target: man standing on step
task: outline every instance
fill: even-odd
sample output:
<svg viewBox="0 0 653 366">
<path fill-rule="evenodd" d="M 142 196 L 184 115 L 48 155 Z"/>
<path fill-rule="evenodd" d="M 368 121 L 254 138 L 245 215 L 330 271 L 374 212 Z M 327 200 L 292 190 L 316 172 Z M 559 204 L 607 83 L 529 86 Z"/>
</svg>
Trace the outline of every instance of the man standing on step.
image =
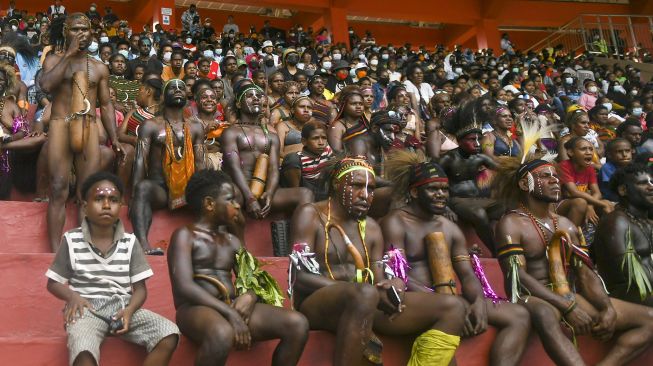
<svg viewBox="0 0 653 366">
<path fill-rule="evenodd" d="M 96 117 L 94 113 L 96 104 L 100 106 L 102 124 L 107 132 L 114 151 L 121 161 L 124 155 L 117 137 L 114 107 L 110 100 L 108 82 L 109 71 L 106 66 L 88 55 L 87 49 L 91 42 L 91 22 L 83 13 L 73 13 L 65 19 L 57 18 L 52 24 L 50 39 L 52 44 L 62 48 L 63 54 L 56 53 L 47 57 L 44 63 L 40 85 L 43 90 L 53 97 L 47 144 L 48 168 L 50 176 L 50 190 L 47 217 L 48 235 L 52 250 L 56 251 L 61 237 L 66 218 L 65 205 L 68 198 L 71 172 L 74 166 L 77 182 L 81 182 L 99 169 L 100 150 Z M 82 201 L 77 188 L 77 202 Z"/>
<path fill-rule="evenodd" d="M 182 80 L 172 79 L 167 82 L 163 88 L 164 108 L 159 116 L 145 121 L 140 127 L 134 166 L 132 198 L 129 215 L 133 225 L 135 234 L 147 255 L 163 255 L 161 248 L 151 248 L 147 237 L 152 221 L 152 213 L 154 209 L 160 209 L 166 206 L 173 210 L 186 204 L 184 193 L 187 182 L 195 171 L 205 167 L 205 134 L 202 124 L 185 120 L 183 116 L 183 108 L 186 102 L 186 87 Z"/>
</svg>

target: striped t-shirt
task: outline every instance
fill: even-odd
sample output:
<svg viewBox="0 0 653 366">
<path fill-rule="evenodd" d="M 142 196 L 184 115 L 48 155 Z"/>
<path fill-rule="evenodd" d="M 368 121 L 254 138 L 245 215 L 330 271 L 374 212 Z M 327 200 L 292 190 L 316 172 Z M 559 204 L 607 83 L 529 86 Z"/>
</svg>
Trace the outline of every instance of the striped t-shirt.
<svg viewBox="0 0 653 366">
<path fill-rule="evenodd" d="M 81 227 L 66 232 L 52 264 L 46 273 L 47 277 L 57 282 L 69 285 L 71 289 L 85 298 L 107 298 L 115 294 L 122 295 L 132 295 L 132 284 L 150 277 L 154 274 L 145 258 L 142 248 L 133 234 L 126 233 L 120 220 L 115 226 L 113 244 L 105 257 L 91 242 L 91 235 L 85 219 Z"/>
</svg>

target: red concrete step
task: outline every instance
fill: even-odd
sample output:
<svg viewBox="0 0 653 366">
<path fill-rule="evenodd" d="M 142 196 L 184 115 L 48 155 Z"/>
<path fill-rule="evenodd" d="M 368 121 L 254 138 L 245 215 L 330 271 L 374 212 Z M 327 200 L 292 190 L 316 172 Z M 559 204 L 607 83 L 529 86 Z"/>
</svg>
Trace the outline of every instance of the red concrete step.
<svg viewBox="0 0 653 366">
<path fill-rule="evenodd" d="M 5 253 L 0 256 L 0 306 L 3 310 L 0 314 L 0 359 L 3 364 L 24 366 L 45 365 L 51 366 L 65 365 L 67 358 L 65 336 L 62 324 L 62 313 L 63 303 L 45 290 L 46 279 L 43 275 L 53 259 L 53 254 L 13 254 Z M 145 307 L 173 320 L 174 313 L 166 260 L 162 257 L 147 257 L 155 273 L 154 277 L 148 280 L 148 297 Z M 494 329 L 490 328 L 485 334 L 463 341 L 456 354 L 459 366 L 487 366 L 490 347 L 495 335 Z M 115 338 L 110 338 L 104 344 L 102 350 L 102 365 L 136 366 L 141 363 L 145 354 L 144 350 Z M 330 365 L 332 360 L 334 336 L 325 332 L 312 332 L 300 364 L 308 366 Z M 260 365 L 269 364 L 276 341 L 256 343 L 252 350 L 235 352 L 229 358 L 228 365 Z M 384 356 L 386 366 L 405 365 L 409 356 L 412 339 L 408 338 L 401 339 L 382 337 L 385 345 Z M 523 358 L 522 365 L 535 366 L 553 365 L 535 335 L 531 335 L 531 339 L 526 353 Z M 597 363 L 610 346 L 585 337 L 579 337 L 580 349 L 588 364 Z M 261 258 L 267 270 L 278 280 L 283 291 L 287 290 L 287 258 Z M 173 359 L 173 365 L 192 365 L 196 346 L 184 338 Z M 489 280 L 499 294 L 503 294 L 503 281 L 497 261 L 492 259 L 482 259 Z M 653 364 L 653 351 L 649 350 L 631 365 Z"/>
<path fill-rule="evenodd" d="M 51 251 L 48 243 L 46 219 L 47 203 L 24 202 L 14 201 L 0 201 L 0 225 L 3 229 L 0 239 L 0 253 L 47 253 Z M 176 211 L 160 210 L 155 212 L 148 238 L 153 246 L 161 241 L 168 242 L 175 229 L 192 222 L 192 214 L 187 210 L 182 209 Z M 273 217 L 262 220 L 248 220 L 245 234 L 246 244 L 249 250 L 257 256 L 273 256 L 270 223 L 274 220 L 282 219 L 279 217 Z M 65 231 L 78 226 L 77 207 L 69 203 L 66 208 L 66 222 Z M 127 207 L 122 207 L 120 215 L 127 231 L 133 231 L 128 215 Z"/>
</svg>

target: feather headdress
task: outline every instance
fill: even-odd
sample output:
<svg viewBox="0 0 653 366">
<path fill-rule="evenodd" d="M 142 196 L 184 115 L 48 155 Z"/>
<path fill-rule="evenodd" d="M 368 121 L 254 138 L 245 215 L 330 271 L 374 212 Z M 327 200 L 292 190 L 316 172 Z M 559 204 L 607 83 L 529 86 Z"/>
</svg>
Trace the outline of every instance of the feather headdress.
<svg viewBox="0 0 653 366">
<path fill-rule="evenodd" d="M 529 190 L 534 186 L 534 181 L 530 172 L 537 167 L 553 162 L 556 158 L 558 154 L 552 154 L 545 148 L 540 148 L 540 139 L 549 137 L 555 127 L 548 125 L 542 126 L 538 121 L 532 122 L 521 120 L 520 125 L 523 135 L 522 157 L 498 157 L 498 167 L 493 182 L 493 189 L 495 197 L 505 200 L 508 204 L 517 202 L 519 198 L 520 190 L 517 189 L 518 181 L 525 176 L 528 178 Z"/>
</svg>

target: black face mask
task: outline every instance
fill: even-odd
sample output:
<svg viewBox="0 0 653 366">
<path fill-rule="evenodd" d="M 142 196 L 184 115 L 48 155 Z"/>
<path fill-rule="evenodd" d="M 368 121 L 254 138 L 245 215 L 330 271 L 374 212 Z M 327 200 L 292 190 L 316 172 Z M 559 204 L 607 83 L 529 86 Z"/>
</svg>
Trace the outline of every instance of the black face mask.
<svg viewBox="0 0 653 366">
<path fill-rule="evenodd" d="M 271 58 L 267 58 L 269 59 L 265 59 L 264 64 L 265 62 L 265 65 L 269 67 L 273 67 L 274 65 L 274 60 Z"/>
<path fill-rule="evenodd" d="M 299 61 L 299 57 L 295 55 L 291 55 L 286 58 L 286 63 L 293 66 L 297 64 Z"/>
</svg>

